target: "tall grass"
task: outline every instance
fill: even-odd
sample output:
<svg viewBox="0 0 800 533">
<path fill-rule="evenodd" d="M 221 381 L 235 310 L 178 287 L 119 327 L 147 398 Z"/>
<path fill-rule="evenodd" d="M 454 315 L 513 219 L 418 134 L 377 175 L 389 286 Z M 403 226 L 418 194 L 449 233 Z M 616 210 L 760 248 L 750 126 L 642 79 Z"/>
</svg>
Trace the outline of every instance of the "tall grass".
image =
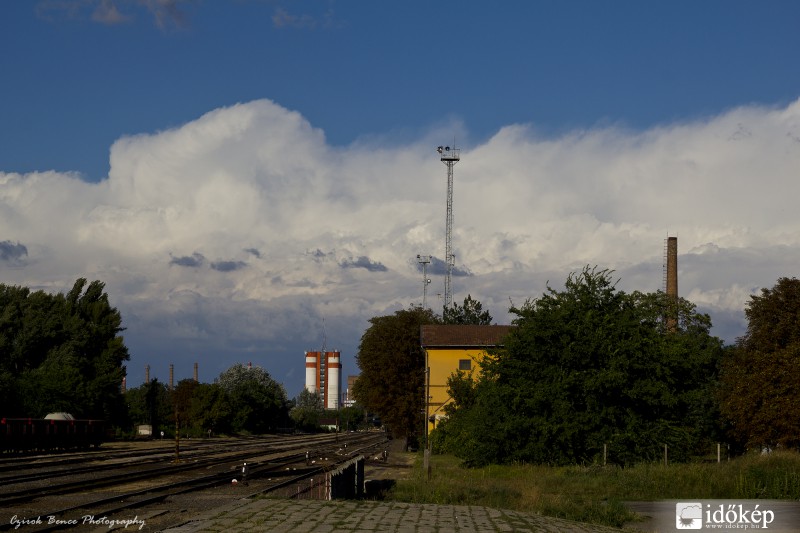
<svg viewBox="0 0 800 533">
<path fill-rule="evenodd" d="M 488 506 L 619 527 L 636 519 L 636 515 L 625 508 L 624 501 L 650 501 L 668 499 L 800 499 L 800 454 L 793 452 L 777 452 L 769 455 L 749 455 L 721 463 L 664 464 L 644 464 L 629 468 L 607 467 L 551 467 L 531 465 L 493 466 L 470 469 L 461 466 L 458 460 L 450 456 L 432 456 L 430 481 L 422 467 L 421 455 L 417 459 L 413 474 L 409 479 L 399 480 L 387 498 L 406 502 Z"/>
</svg>

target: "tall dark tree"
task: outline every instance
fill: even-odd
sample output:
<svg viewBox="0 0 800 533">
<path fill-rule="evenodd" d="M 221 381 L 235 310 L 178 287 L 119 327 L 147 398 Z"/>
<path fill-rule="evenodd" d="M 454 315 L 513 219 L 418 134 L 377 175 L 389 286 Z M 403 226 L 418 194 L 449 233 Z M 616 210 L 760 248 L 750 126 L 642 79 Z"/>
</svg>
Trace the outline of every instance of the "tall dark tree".
<svg viewBox="0 0 800 533">
<path fill-rule="evenodd" d="M 42 291 L 32 292 L 25 288 L 0 286 L 0 398 L 11 400 L 4 403 L 5 414 L 38 417 L 55 410 L 66 410 L 77 416 L 116 420 L 124 409 L 120 388 L 125 372 L 123 364 L 129 357 L 122 336 L 121 315 L 110 304 L 102 282 L 96 281 L 89 284 L 81 277 L 67 294 L 50 295 Z"/>
<path fill-rule="evenodd" d="M 439 319 L 431 310 L 418 307 L 398 311 L 393 315 L 370 318 L 371 325 L 362 336 L 356 360 L 361 372 L 353 388 L 355 399 L 368 411 L 378 415 L 396 437 L 404 438 L 418 436 L 423 428 L 422 410 L 424 405 L 424 355 L 420 343 L 420 326 L 438 323 Z"/>
<path fill-rule="evenodd" d="M 800 279 L 782 277 L 772 289 L 762 289 L 761 294 L 752 296 L 745 310 L 748 326 L 745 335 L 739 339 L 723 363 L 720 390 L 720 405 L 722 413 L 731 425 L 731 436 L 744 446 L 757 449 L 778 446 L 796 448 L 800 445 L 800 357 Z"/>
<path fill-rule="evenodd" d="M 123 362 L 129 360 L 129 354 L 120 333 L 124 330 L 120 313 L 110 305 L 108 296 L 104 291 L 105 285 L 99 281 L 94 281 L 86 285 L 86 279 L 78 279 L 66 298 L 66 307 L 68 319 L 66 328 L 72 341 L 68 344 L 86 380 L 85 387 L 88 403 L 85 414 L 103 417 L 110 420 L 115 419 L 120 412 L 121 400 L 120 385 L 125 374 Z"/>
<path fill-rule="evenodd" d="M 161 431 L 171 431 L 170 422 L 173 415 L 172 405 L 169 392 L 166 386 L 156 379 L 152 379 L 149 383 L 142 385 L 144 391 L 145 413 L 144 423 L 150 425 L 154 437 L 160 436 Z"/>
<path fill-rule="evenodd" d="M 171 392 L 172 407 L 173 411 L 171 421 L 173 425 L 179 429 L 182 435 L 188 434 L 192 425 L 191 414 L 192 400 L 199 386 L 197 382 L 192 379 L 184 379 L 179 381 L 175 387 Z"/>
<path fill-rule="evenodd" d="M 438 427 L 446 436 L 437 438 L 469 464 L 500 463 L 520 461 L 548 464 L 590 463 L 599 459 L 606 444 L 611 461 L 627 463 L 659 457 L 664 444 L 669 444 L 673 459 L 689 456 L 702 438 L 695 433 L 690 415 L 698 410 L 694 391 L 713 381 L 716 360 L 721 354 L 721 341 L 709 336 L 710 321 L 685 302 L 685 321 L 692 326 L 667 335 L 662 329 L 663 317 L 658 311 L 663 296 L 630 295 L 617 290 L 610 271 L 585 268 L 581 273 L 569 275 L 562 292 L 551 288 L 538 299 L 510 311 L 518 317 L 504 347 L 483 360 L 481 377 L 471 386 L 469 376 L 453 377 L 450 388 L 464 408 L 457 406 L 450 419 Z"/>
<path fill-rule="evenodd" d="M 464 299 L 463 306 L 459 306 L 455 301 L 451 306 L 444 307 L 443 312 L 443 324 L 468 325 L 491 325 L 492 321 L 492 317 L 489 312 L 482 309 L 482 303 L 473 299 L 470 294 Z"/>
</svg>

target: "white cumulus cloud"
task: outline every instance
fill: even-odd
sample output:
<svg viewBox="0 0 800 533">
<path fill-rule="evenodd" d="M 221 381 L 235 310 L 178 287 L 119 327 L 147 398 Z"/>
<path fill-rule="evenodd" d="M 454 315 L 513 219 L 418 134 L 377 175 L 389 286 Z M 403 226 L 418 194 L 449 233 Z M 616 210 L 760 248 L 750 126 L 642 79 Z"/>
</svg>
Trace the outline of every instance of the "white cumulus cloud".
<svg viewBox="0 0 800 533">
<path fill-rule="evenodd" d="M 318 349 L 321 342 L 345 351 L 345 373 L 357 373 L 352 357 L 369 318 L 422 301 L 422 280 L 416 254 L 444 257 L 446 167 L 437 160 L 435 132 L 413 144 L 394 145 L 373 139 L 335 148 L 300 114 L 265 99 L 214 110 L 192 122 L 170 130 L 121 138 L 112 147 L 108 179 L 92 184 L 69 172 L 0 173 L 0 239 L 5 245 L 3 282 L 55 291 L 68 289 L 77 277 L 103 280 L 128 329 L 125 334 L 132 352 L 131 377 L 141 379 L 143 365 L 181 364 L 188 378 L 192 361 L 199 360 L 208 381 L 233 363 L 251 359 L 282 380 L 301 380 L 302 349 Z M 531 125 L 508 125 L 486 141 L 462 147 L 461 160 L 455 167 L 453 244 L 460 276 L 454 279 L 455 301 L 469 294 L 485 303 L 499 323 L 508 321 L 508 304 L 540 295 L 547 281 L 558 287 L 570 272 L 589 264 L 616 270 L 622 289 L 652 291 L 661 288 L 664 238 L 679 236 L 679 292 L 710 314 L 718 332 L 730 341 L 743 332 L 743 308 L 751 293 L 795 272 L 800 256 L 800 225 L 794 204 L 800 193 L 800 100 L 782 108 L 746 106 L 713 117 L 637 131 L 614 125 L 545 138 Z M 439 275 L 428 289 L 429 304 L 437 309 L 443 284 Z M 286 384 L 291 395 L 303 386 L 299 381 Z"/>
</svg>

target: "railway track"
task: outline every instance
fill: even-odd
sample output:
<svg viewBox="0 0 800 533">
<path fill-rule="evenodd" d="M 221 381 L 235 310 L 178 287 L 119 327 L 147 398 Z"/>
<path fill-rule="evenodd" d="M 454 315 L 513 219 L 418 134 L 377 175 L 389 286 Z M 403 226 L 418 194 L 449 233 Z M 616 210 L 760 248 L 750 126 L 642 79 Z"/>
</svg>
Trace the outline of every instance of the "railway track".
<svg viewBox="0 0 800 533">
<path fill-rule="evenodd" d="M 132 519 L 143 513 L 148 516 L 155 512 L 160 524 L 178 519 L 162 508 L 171 506 L 170 501 L 186 494 L 199 501 L 222 500 L 271 492 L 293 485 L 327 470 L 360 454 L 372 454 L 385 444 L 385 436 L 373 433 L 334 435 L 300 438 L 233 443 L 235 451 L 210 447 L 179 463 L 166 462 L 163 457 L 160 463 L 136 463 L 119 472 L 101 471 L 100 475 L 71 479 L 52 480 L 46 487 L 37 486 L 32 479 L 0 485 L 0 508 L 11 514 L 0 526 L 0 530 L 11 530 L 22 524 L 26 531 L 51 531 L 78 527 L 88 517 L 96 521 L 98 516 L 107 521 Z M 241 465 L 245 460 L 250 466 L 248 485 L 231 483 L 233 478 L 238 478 Z M 141 530 L 151 530 L 153 520 L 149 518 L 150 526 Z M 199 496 L 205 491 L 211 494 Z"/>
<path fill-rule="evenodd" d="M 174 461 L 175 451 L 164 446 L 157 449 L 143 450 L 112 454 L 107 454 L 101 457 L 94 456 L 42 462 L 15 468 L 12 473 L 0 473 L 0 486 L 7 489 L 11 485 L 28 483 L 44 479 L 50 481 L 59 477 L 74 477 L 82 474 L 97 473 L 107 470 L 118 470 L 123 465 L 127 471 L 134 467 L 138 469 L 162 469 L 165 462 Z M 235 459 L 237 454 L 245 458 L 251 449 L 280 451 L 287 448 L 291 449 L 291 444 L 284 441 L 265 442 L 241 441 L 223 442 L 212 445 L 201 443 L 190 449 L 185 449 L 179 456 L 182 463 L 206 464 L 221 456 L 227 456 L 233 448 L 237 453 L 230 457 Z M 5 502 L 1 494 L 6 491 L 0 491 L 0 507 Z M 182 467 L 176 465 L 175 471 L 180 471 Z"/>
</svg>

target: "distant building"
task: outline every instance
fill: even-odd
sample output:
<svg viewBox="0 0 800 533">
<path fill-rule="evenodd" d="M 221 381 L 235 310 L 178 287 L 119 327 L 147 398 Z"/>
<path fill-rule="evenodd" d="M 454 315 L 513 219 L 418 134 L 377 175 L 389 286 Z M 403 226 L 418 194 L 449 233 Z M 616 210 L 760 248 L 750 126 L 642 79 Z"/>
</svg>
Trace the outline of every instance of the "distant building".
<svg viewBox="0 0 800 533">
<path fill-rule="evenodd" d="M 347 380 L 347 387 L 343 396 L 343 402 L 342 402 L 345 407 L 352 407 L 355 403 L 355 399 L 353 395 L 353 388 L 356 381 L 359 375 L 348 375 Z"/>
<path fill-rule="evenodd" d="M 341 357 L 339 351 L 327 351 L 325 352 L 305 352 L 305 369 L 306 373 L 305 384 L 305 389 L 312 393 L 320 394 L 325 409 L 337 409 L 342 406 L 340 402 L 341 380 Z"/>
<path fill-rule="evenodd" d="M 434 428 L 437 421 L 445 417 L 443 406 L 452 400 L 447 391 L 447 379 L 457 371 L 473 372 L 474 377 L 479 375 L 481 361 L 489 349 L 502 346 L 505 338 L 514 326 L 490 325 L 423 325 L 420 332 L 421 346 L 425 354 L 427 374 L 426 388 L 427 392 L 426 415 L 429 431 Z"/>
</svg>

